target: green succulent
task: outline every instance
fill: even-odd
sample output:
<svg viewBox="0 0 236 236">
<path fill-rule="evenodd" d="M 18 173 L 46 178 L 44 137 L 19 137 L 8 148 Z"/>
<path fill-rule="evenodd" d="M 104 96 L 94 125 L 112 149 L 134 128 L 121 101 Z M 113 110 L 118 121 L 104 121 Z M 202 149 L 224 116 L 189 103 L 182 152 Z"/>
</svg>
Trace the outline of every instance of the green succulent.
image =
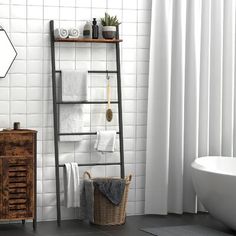
<svg viewBox="0 0 236 236">
<path fill-rule="evenodd" d="M 119 26 L 117 25 L 122 24 L 118 21 L 117 16 L 111 16 L 107 13 L 105 13 L 105 17 L 101 18 L 101 24 L 104 26 Z"/>
</svg>

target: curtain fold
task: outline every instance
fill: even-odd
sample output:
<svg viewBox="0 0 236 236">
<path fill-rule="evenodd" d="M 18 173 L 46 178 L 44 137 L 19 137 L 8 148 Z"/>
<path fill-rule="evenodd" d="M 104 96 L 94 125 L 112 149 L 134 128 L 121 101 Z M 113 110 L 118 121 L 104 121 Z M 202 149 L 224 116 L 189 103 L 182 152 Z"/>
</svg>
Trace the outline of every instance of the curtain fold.
<svg viewBox="0 0 236 236">
<path fill-rule="evenodd" d="M 171 90 L 170 113 L 170 120 L 169 143 L 170 148 L 169 149 L 169 166 L 168 175 L 169 179 L 168 184 L 168 208 L 170 212 L 175 212 L 182 213 L 183 205 L 182 197 L 183 189 L 183 182 L 182 175 L 178 175 L 183 172 L 184 144 L 184 112 L 185 70 L 185 39 L 186 17 L 186 0 L 177 0 L 173 2 L 173 10 L 174 8 L 173 14 L 172 27 L 173 25 L 172 36 L 171 72 Z"/>
<path fill-rule="evenodd" d="M 209 155 L 221 155 L 222 145 L 222 85 L 222 72 L 223 40 L 223 2 L 225 1 L 219 0 L 213 0 L 211 6 L 211 31 L 210 54 L 210 108 L 209 113 L 210 111 L 209 134 Z"/>
<path fill-rule="evenodd" d="M 153 89 L 149 91 L 149 97 L 148 108 L 152 113 L 154 115 L 149 115 L 147 123 L 151 124 L 147 127 L 149 135 L 149 141 L 147 144 L 147 155 L 152 156 L 153 151 L 157 155 L 151 162 L 147 162 L 147 174 L 154 177 L 157 171 L 162 177 L 155 180 L 155 187 L 161 191 L 156 191 L 151 182 L 146 183 L 146 191 L 150 193 L 146 195 L 146 201 L 153 202 L 157 199 L 161 200 L 154 205 L 146 204 L 146 210 L 151 214 L 155 212 L 165 213 L 167 207 L 168 185 L 168 167 L 169 145 L 169 134 L 170 92 L 170 78 L 171 72 L 170 68 L 171 48 L 171 32 L 172 24 L 170 15 L 171 9 L 171 1 L 156 1 L 155 11 L 152 11 L 152 21 L 156 23 L 152 25 L 151 42 L 152 52 L 150 56 L 150 62 L 153 66 L 150 66 L 150 71 L 153 75 L 149 82 L 152 84 Z M 156 168 L 151 168 L 154 164 Z M 161 37 L 156 37 L 157 35 L 161 35 Z M 155 97 L 155 100 L 150 98 Z M 157 69 L 158 74 L 155 73 Z"/>
<path fill-rule="evenodd" d="M 147 137 L 146 181 L 145 194 L 145 214 L 159 214 L 191 212 L 196 212 L 199 208 L 191 179 L 191 164 L 195 158 L 207 155 L 221 155 L 232 156 L 236 153 L 236 149 L 235 90 L 234 82 L 235 76 L 235 9 L 236 5 L 234 0 L 225 1 L 221 0 L 161 0 L 153 1 L 150 54 L 149 83 L 148 106 Z"/>
<path fill-rule="evenodd" d="M 211 36 L 210 32 L 211 14 L 211 0 L 202 1 L 202 10 L 201 33 L 201 38 L 200 61 L 200 71 L 199 94 L 199 135 L 198 139 L 199 147 L 198 145 L 199 151 L 198 155 L 200 156 L 209 155 L 209 104 L 210 72 L 210 44 Z"/>
<path fill-rule="evenodd" d="M 184 185 L 183 198 L 183 210 L 187 212 L 196 212 L 196 207 L 194 203 L 196 202 L 196 197 L 194 193 L 192 184 L 191 179 L 191 170 L 189 167 L 194 160 L 198 155 L 198 109 L 199 93 L 198 95 L 199 87 L 200 50 L 200 27 L 201 17 L 200 13 L 201 5 L 199 0 L 187 0 L 186 35 L 186 48 L 185 83 L 185 111 L 184 124 L 184 164 L 183 181 Z"/>
<path fill-rule="evenodd" d="M 234 82 L 235 74 L 234 69 L 235 71 L 235 1 L 225 1 L 224 8 L 224 12 L 223 33 L 224 37 L 223 42 L 223 82 L 222 86 L 223 86 L 222 90 L 223 94 L 222 109 L 222 155 L 229 156 L 233 156 L 233 141 L 234 119 Z"/>
</svg>

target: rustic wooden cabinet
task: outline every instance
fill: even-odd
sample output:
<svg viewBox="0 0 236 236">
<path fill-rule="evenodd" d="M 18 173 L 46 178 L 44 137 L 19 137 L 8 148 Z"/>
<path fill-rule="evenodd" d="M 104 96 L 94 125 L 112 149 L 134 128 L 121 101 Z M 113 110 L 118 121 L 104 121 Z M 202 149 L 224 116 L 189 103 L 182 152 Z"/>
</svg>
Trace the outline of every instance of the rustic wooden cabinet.
<svg viewBox="0 0 236 236">
<path fill-rule="evenodd" d="M 22 220 L 22 224 L 27 219 L 33 219 L 33 227 L 36 228 L 36 131 L 30 130 L 19 130 L 0 131 L 0 220 Z"/>
</svg>

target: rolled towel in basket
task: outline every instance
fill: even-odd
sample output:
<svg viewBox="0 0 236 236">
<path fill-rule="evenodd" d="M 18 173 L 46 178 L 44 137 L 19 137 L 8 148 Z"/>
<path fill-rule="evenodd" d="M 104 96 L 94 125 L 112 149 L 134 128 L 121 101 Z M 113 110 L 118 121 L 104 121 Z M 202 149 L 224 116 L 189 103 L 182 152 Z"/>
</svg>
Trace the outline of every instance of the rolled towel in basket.
<svg viewBox="0 0 236 236">
<path fill-rule="evenodd" d="M 54 30 L 54 37 L 56 38 L 58 38 L 61 39 L 59 38 L 63 39 L 67 38 L 69 35 L 69 33 L 67 29 L 62 28 L 58 28 Z"/>
<path fill-rule="evenodd" d="M 78 38 L 80 34 L 79 29 L 74 28 L 70 28 L 68 32 L 69 32 L 69 38 Z"/>
</svg>

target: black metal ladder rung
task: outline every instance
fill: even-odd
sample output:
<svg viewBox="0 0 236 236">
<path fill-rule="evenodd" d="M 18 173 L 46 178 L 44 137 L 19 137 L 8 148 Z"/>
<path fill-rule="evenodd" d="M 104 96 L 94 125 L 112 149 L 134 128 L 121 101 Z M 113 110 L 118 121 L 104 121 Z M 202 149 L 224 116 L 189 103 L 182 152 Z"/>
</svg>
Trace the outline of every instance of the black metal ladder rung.
<svg viewBox="0 0 236 236">
<path fill-rule="evenodd" d="M 60 183 L 59 168 L 64 166 L 63 164 L 59 164 L 59 148 L 58 144 L 60 136 L 67 135 L 95 135 L 98 133 L 94 132 L 68 133 L 60 133 L 59 129 L 58 118 L 59 105 L 62 104 L 107 104 L 107 101 L 69 101 L 67 102 L 57 101 L 57 91 L 56 74 L 61 72 L 61 70 L 56 70 L 55 65 L 55 49 L 54 26 L 54 21 L 51 19 L 50 24 L 51 54 L 52 78 L 53 107 L 53 112 L 54 134 L 55 163 L 56 185 L 57 218 L 57 222 L 60 227 L 61 221 L 61 212 L 60 205 L 61 207 L 60 198 Z M 125 175 L 124 168 L 124 157 L 123 134 L 123 130 L 122 107 L 121 79 L 120 64 L 120 48 L 119 44 L 120 40 L 114 43 L 116 48 L 116 70 L 89 70 L 88 73 L 101 74 L 116 74 L 117 84 L 117 97 L 118 97 L 117 101 L 112 101 L 113 104 L 118 104 L 119 129 L 119 132 L 116 133 L 119 134 L 120 147 L 120 162 L 106 163 L 94 163 L 78 164 L 78 166 L 90 166 L 113 165 L 120 165 L 120 171 L 122 179 Z M 119 28 L 117 25 L 117 29 L 116 36 L 118 40 L 119 38 Z"/>
<path fill-rule="evenodd" d="M 87 72 L 89 73 L 106 74 L 106 73 L 111 74 L 117 74 L 118 72 L 119 71 L 115 71 L 111 70 L 113 71 L 107 70 L 88 70 Z M 61 70 L 57 70 L 54 72 L 58 73 L 61 73 Z"/>
<path fill-rule="evenodd" d="M 81 132 L 77 133 L 58 133 L 58 136 L 66 136 L 81 135 L 95 135 L 98 133 L 96 132 Z M 120 134 L 120 132 L 116 132 L 116 134 Z"/>
<path fill-rule="evenodd" d="M 58 101 L 57 104 L 63 104 L 61 105 L 65 104 L 63 105 L 70 104 L 106 104 L 109 102 L 107 101 Z M 112 101 L 109 103 L 113 104 L 117 104 L 120 102 L 118 101 Z"/>
<path fill-rule="evenodd" d="M 89 163 L 83 164 L 79 164 L 77 165 L 81 167 L 86 166 L 106 166 L 117 165 L 121 165 L 121 163 L 120 162 L 114 163 L 116 162 L 112 163 L 108 163 L 110 162 L 106 163 Z M 64 167 L 65 165 L 66 164 L 62 164 L 58 165 L 58 167 Z"/>
</svg>

